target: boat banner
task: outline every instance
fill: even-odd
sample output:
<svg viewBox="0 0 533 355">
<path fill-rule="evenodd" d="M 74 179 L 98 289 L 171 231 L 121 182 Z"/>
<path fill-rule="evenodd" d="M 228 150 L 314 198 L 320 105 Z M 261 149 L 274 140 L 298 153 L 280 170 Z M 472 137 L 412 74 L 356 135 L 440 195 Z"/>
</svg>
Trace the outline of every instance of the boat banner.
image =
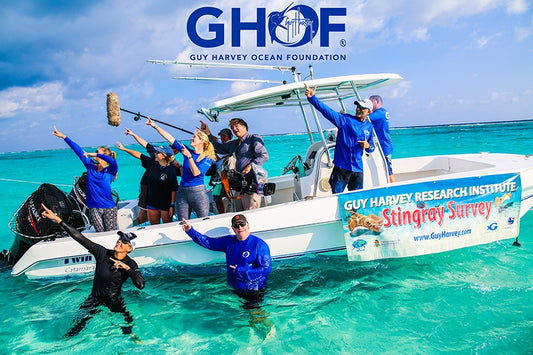
<svg viewBox="0 0 533 355">
<path fill-rule="evenodd" d="M 356 191 L 338 196 L 348 256 L 351 261 L 365 261 L 377 259 L 413 256 L 441 252 L 516 237 L 519 231 L 521 192 L 521 182 L 519 174 L 501 174 L 495 175 L 434 181 L 405 185 L 392 185 L 388 187 L 362 191 Z"/>
</svg>

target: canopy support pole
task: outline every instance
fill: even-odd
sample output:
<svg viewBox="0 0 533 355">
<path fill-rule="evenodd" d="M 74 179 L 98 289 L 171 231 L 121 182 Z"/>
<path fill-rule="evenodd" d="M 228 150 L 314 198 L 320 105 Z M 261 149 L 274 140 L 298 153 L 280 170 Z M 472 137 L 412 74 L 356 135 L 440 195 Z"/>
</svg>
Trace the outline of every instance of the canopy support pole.
<svg viewBox="0 0 533 355">
<path fill-rule="evenodd" d="M 315 143 L 313 138 L 312 133 L 306 113 L 303 106 L 299 91 L 297 90 L 296 89 L 296 94 L 298 98 L 299 104 L 304 120 L 311 144 Z"/>
</svg>

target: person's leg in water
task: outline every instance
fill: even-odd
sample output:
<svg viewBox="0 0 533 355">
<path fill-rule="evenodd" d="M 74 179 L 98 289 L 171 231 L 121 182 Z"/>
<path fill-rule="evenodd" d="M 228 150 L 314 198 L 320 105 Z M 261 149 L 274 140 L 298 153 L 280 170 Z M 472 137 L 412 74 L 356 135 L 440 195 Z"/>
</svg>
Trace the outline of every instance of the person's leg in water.
<svg viewBox="0 0 533 355">
<path fill-rule="evenodd" d="M 64 337 L 71 337 L 76 335 L 80 333 L 85 327 L 87 323 L 93 316 L 95 314 L 99 313 L 101 310 L 97 308 L 102 304 L 95 297 L 90 296 L 80 305 L 79 310 L 80 314 L 75 318 L 72 327 L 65 333 Z"/>
<path fill-rule="evenodd" d="M 127 325 L 126 326 L 122 326 L 121 329 L 123 334 L 131 334 L 132 332 L 133 322 L 133 318 L 130 313 L 126 310 L 125 303 L 124 299 L 121 296 L 119 299 L 112 302 L 109 302 L 107 305 L 111 312 L 117 313 L 121 313 L 124 317 L 124 319 Z"/>
<path fill-rule="evenodd" d="M 265 338 L 273 336 L 275 333 L 275 328 L 273 323 L 269 319 L 268 313 L 261 307 L 263 302 L 266 291 L 264 288 L 263 290 L 253 291 L 248 291 L 234 290 L 234 293 L 238 295 L 241 300 L 243 309 L 249 310 L 249 323 L 251 327 Z"/>
</svg>

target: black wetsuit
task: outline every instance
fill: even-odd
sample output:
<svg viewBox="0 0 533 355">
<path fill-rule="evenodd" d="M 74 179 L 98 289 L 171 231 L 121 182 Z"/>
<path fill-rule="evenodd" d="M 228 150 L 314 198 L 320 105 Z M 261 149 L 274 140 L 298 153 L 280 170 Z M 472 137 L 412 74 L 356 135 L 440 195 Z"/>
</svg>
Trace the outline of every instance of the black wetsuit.
<svg viewBox="0 0 533 355">
<path fill-rule="evenodd" d="M 90 314 L 82 315 L 75 323 L 71 330 L 65 335 L 70 336 L 75 335 L 80 332 L 91 317 L 91 315 L 98 312 L 97 307 L 101 305 L 107 306 L 111 311 L 123 313 L 126 321 L 131 324 L 132 318 L 126 310 L 124 302 L 121 296 L 121 289 L 122 285 L 130 276 L 134 284 L 139 289 L 144 288 L 145 284 L 144 278 L 139 271 L 137 263 L 128 256 L 120 261 L 128 265 L 131 269 L 127 270 L 114 267 L 114 262 L 109 258 L 114 258 L 114 251 L 107 249 L 100 245 L 91 241 L 77 230 L 71 226 L 62 221 L 60 224 L 67 233 L 75 240 L 87 249 L 95 258 L 96 266 L 92 290 L 90 296 L 79 308 Z M 122 328 L 124 333 L 131 333 L 131 326 Z"/>
</svg>

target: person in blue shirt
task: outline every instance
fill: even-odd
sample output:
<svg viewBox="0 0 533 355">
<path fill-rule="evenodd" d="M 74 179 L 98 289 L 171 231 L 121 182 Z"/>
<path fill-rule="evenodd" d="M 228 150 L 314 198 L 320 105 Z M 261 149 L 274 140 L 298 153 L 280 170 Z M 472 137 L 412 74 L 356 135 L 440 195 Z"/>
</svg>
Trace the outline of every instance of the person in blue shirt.
<svg viewBox="0 0 533 355">
<path fill-rule="evenodd" d="M 54 126 L 54 130 L 52 134 L 64 140 L 76 154 L 87 169 L 86 190 L 86 195 L 85 204 L 88 208 L 90 221 L 97 232 L 109 231 L 118 229 L 117 212 L 117 207 L 112 195 L 111 183 L 115 180 L 118 172 L 118 167 L 115 153 L 108 148 L 103 146 L 99 147 L 95 153 L 86 153 L 81 147 L 60 131 Z"/>
<path fill-rule="evenodd" d="M 198 129 L 191 139 L 189 148 L 178 141 L 170 134 L 157 125 L 149 118 L 145 124 L 154 128 L 160 135 L 171 143 L 172 148 L 180 152 L 184 157 L 182 168 L 182 177 L 179 186 L 176 202 L 176 207 L 178 219 L 189 218 L 193 209 L 197 217 L 207 217 L 209 214 L 209 198 L 204 181 L 205 175 L 216 158 L 215 150 L 207 135 Z"/>
<path fill-rule="evenodd" d="M 260 238 L 250 234 L 250 228 L 247 220 L 245 216 L 241 214 L 237 214 L 232 218 L 231 223 L 235 235 L 228 235 L 218 238 L 211 238 L 195 230 L 187 220 L 183 219 L 182 228 L 192 239 L 196 243 L 205 248 L 212 250 L 225 252 L 226 256 L 226 261 L 227 281 L 237 295 L 246 300 L 254 301 L 262 298 L 267 285 L 268 277 L 271 270 L 271 257 L 268 245 Z"/>
<path fill-rule="evenodd" d="M 356 106 L 356 116 L 335 111 L 320 101 L 315 95 L 315 89 L 312 89 L 305 83 L 305 94 L 312 105 L 329 121 L 335 125 L 338 129 L 333 163 L 335 165 L 330 176 L 329 183 L 334 194 L 343 192 L 346 187 L 351 191 L 363 188 L 363 165 L 362 156 L 365 151 L 369 153 L 373 152 L 375 148 L 373 141 L 373 127 L 371 122 L 367 119 L 373 108 L 372 102 L 368 99 L 353 102 Z"/>
<path fill-rule="evenodd" d="M 382 107 L 382 98 L 378 95 L 373 95 L 368 98 L 372 101 L 374 109 L 369 116 L 385 156 L 388 168 L 389 178 L 391 183 L 396 181 L 393 173 L 392 162 L 393 144 L 389 129 L 389 124 L 390 116 L 388 111 Z"/>
</svg>

